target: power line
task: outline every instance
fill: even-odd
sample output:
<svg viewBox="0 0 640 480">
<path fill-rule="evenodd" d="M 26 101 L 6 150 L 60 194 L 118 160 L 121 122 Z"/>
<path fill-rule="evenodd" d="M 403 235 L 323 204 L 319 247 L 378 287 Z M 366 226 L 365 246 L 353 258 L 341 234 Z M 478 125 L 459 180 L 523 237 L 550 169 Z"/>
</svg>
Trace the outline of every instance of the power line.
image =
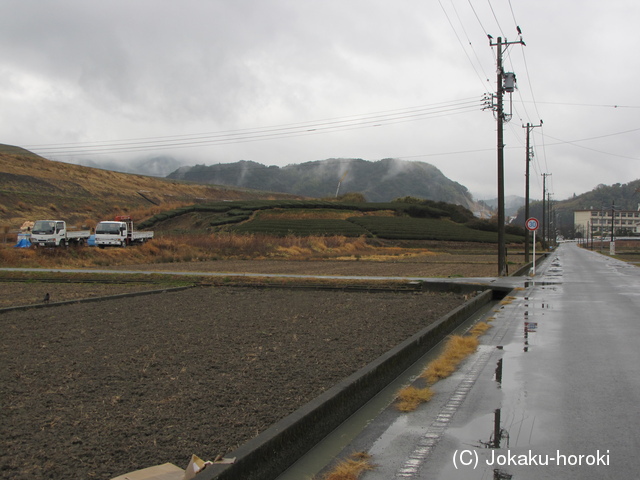
<svg viewBox="0 0 640 480">
<path fill-rule="evenodd" d="M 484 89 L 485 86 L 485 82 L 489 82 L 488 77 L 482 68 L 482 65 L 479 59 L 476 51 L 473 47 L 472 43 L 461 20 L 455 5 L 452 0 L 451 0 L 451 5 L 463 31 L 466 37 L 468 43 L 475 56 L 484 76 L 480 76 L 480 75 L 477 69 L 472 60 L 469 56 L 466 49 L 457 32 L 448 14 L 445 9 L 440 0 L 438 0 L 439 4 L 445 15 L 457 39 L 467 58 L 471 64 Z"/>
<path fill-rule="evenodd" d="M 488 34 L 488 30 L 485 28 L 480 19 L 472 3 L 471 4 L 471 0 L 468 0 L 468 3 L 476 18 L 481 28 L 485 34 Z"/>
<path fill-rule="evenodd" d="M 511 0 L 508 0 L 509 7 L 515 24 L 518 25 L 518 22 L 516 20 L 512 4 L 511 5 Z"/>
<path fill-rule="evenodd" d="M 632 109 L 640 109 L 640 106 L 628 105 L 606 104 L 595 104 L 579 103 L 557 102 L 549 102 L 540 101 L 536 102 L 527 102 L 532 103 L 552 105 L 569 106 L 592 107 L 604 108 L 625 109 L 625 108 Z"/>
<path fill-rule="evenodd" d="M 359 115 L 307 122 L 267 127 L 252 128 L 208 133 L 136 138 L 121 140 L 77 143 L 32 145 L 26 147 L 40 154 L 75 155 L 118 153 L 157 149 L 196 147 L 250 142 L 306 135 L 311 135 L 337 132 L 431 119 L 436 117 L 460 114 L 475 111 L 481 108 L 481 98 L 470 98 L 430 105 Z"/>
<path fill-rule="evenodd" d="M 607 134 L 591 137 L 569 141 L 562 141 L 562 143 L 569 143 L 587 141 L 593 140 L 610 137 L 640 131 L 640 127 L 624 131 Z M 555 138 L 553 137 L 548 137 L 551 138 Z M 558 140 L 560 139 L 556 139 L 554 140 Z"/>
<path fill-rule="evenodd" d="M 492 5 L 491 0 L 487 0 L 489 6 L 497 25 L 500 32 L 501 32 L 502 36 L 506 41 L 506 35 L 505 35 L 503 30 L 497 17 Z"/>
<path fill-rule="evenodd" d="M 297 122 L 264 127 L 257 127 L 216 132 L 147 137 L 142 137 L 123 139 L 111 141 L 81 142 L 77 142 L 31 145 L 31 147 L 44 147 L 63 145 L 88 145 L 108 143 L 131 142 L 145 140 L 153 140 L 186 138 L 191 137 L 203 137 L 224 134 L 231 134 L 245 132 L 260 132 L 291 128 L 314 126 L 368 119 L 424 111 L 451 106 L 455 106 L 467 104 L 472 104 L 477 101 L 477 97 L 467 97 L 467 98 L 413 107 L 407 107 L 399 109 L 387 110 L 372 112 L 364 114 L 349 115 L 342 117 L 334 117 L 330 118 L 304 122 Z"/>
<path fill-rule="evenodd" d="M 549 135 L 544 135 L 544 137 L 547 137 L 557 141 L 557 143 L 547 144 L 550 146 L 564 144 L 568 144 L 580 148 L 607 155 L 615 157 L 633 160 L 640 160 L 640 158 L 632 157 L 603 151 L 577 144 L 579 142 L 591 140 L 630 132 L 640 130 L 640 129 L 636 129 L 625 132 L 621 132 L 617 134 L 613 134 L 570 141 L 566 141 Z"/>
</svg>

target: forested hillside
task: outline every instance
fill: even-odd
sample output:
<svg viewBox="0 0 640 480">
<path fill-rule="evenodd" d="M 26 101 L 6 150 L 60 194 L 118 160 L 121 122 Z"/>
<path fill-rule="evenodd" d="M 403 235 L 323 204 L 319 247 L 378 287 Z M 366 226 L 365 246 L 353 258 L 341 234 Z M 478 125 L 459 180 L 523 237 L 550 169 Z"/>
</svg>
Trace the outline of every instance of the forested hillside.
<svg viewBox="0 0 640 480">
<path fill-rule="evenodd" d="M 385 202 L 401 197 L 409 196 L 461 205 L 473 210 L 474 202 L 466 187 L 449 179 L 433 165 L 422 162 L 413 162 L 395 159 L 386 159 L 373 162 L 360 159 L 329 159 L 281 167 L 264 165 L 250 161 L 204 166 L 182 167 L 168 176 L 168 178 L 192 181 L 202 183 L 233 186 L 300 195 L 316 198 L 334 197 L 338 194 L 353 193 L 361 193 L 368 202 Z"/>
</svg>

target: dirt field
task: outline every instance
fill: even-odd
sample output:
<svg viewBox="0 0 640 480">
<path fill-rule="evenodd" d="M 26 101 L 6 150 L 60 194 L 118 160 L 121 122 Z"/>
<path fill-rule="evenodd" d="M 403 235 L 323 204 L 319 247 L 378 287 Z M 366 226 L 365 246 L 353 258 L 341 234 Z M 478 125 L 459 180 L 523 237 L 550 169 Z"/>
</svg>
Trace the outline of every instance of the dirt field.
<svg viewBox="0 0 640 480">
<path fill-rule="evenodd" d="M 187 290 L 88 303 L 0 313 L 0 479 L 107 479 L 139 468 L 169 462 L 185 468 L 192 452 L 206 459 L 227 453 L 461 303 L 461 296 L 421 293 L 378 293 L 225 287 L 198 287 Z M 52 301 L 119 292 L 133 287 L 117 286 L 105 290 L 89 285 L 0 284 L 4 305 L 40 302 L 45 292 L 51 292 Z"/>
</svg>

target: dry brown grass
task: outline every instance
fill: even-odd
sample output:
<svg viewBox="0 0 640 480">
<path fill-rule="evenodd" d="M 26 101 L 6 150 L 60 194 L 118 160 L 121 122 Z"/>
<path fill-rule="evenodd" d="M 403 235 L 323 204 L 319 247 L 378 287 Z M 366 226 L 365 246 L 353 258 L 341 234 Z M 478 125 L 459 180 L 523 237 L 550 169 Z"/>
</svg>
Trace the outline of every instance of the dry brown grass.
<svg viewBox="0 0 640 480">
<path fill-rule="evenodd" d="M 413 386 L 406 387 L 400 390 L 397 395 L 396 408 L 403 412 L 409 412 L 414 410 L 422 403 L 430 401 L 434 393 L 429 387 L 454 373 L 462 361 L 477 350 L 479 343 L 478 337 L 484 334 L 492 326 L 485 322 L 478 322 L 469 330 L 469 334 L 464 336 L 458 335 L 453 335 L 448 338 L 443 350 L 437 358 L 430 362 L 420 376 L 429 385 L 424 388 L 417 388 Z"/>
<path fill-rule="evenodd" d="M 477 336 L 470 335 L 466 336 L 453 335 L 448 339 L 443 352 L 440 356 L 429 364 L 421 376 L 426 379 L 429 384 L 432 385 L 441 379 L 446 378 L 452 374 L 457 368 L 461 361 L 476 350 L 479 343 Z"/>
<path fill-rule="evenodd" d="M 376 466 L 371 463 L 371 456 L 365 452 L 356 452 L 347 459 L 342 461 L 329 473 L 323 476 L 321 480 L 357 480 L 363 472 L 374 470 Z"/>
<path fill-rule="evenodd" d="M 100 249 L 85 247 L 73 247 L 66 249 L 21 249 L 13 248 L 14 243 L 10 242 L 0 246 L 0 263 L 7 267 L 87 267 L 162 263 L 195 262 L 226 259 L 280 259 L 302 261 L 335 259 L 393 261 L 432 255 L 430 251 L 423 249 L 405 249 L 394 247 L 380 247 L 369 244 L 365 237 L 323 236 L 298 237 L 293 235 L 281 237 L 258 234 L 243 235 L 228 233 L 212 234 L 157 236 L 154 240 L 143 245 L 123 249 L 119 248 Z"/>
<path fill-rule="evenodd" d="M 87 267 L 162 263 L 195 262 L 225 259 L 258 259 L 277 258 L 291 260 L 317 260 L 343 258 L 347 255 L 357 257 L 378 252 L 384 256 L 385 249 L 369 245 L 365 238 L 356 238 L 339 236 L 319 237 L 277 237 L 260 234 L 242 235 L 223 233 L 224 234 L 160 236 L 148 243 L 123 249 L 119 248 L 100 249 L 87 247 L 71 247 L 67 249 L 31 249 L 13 248 L 13 242 L 0 246 L 0 263 L 7 267 Z M 397 256 L 397 251 L 393 248 L 389 256 Z"/>
<path fill-rule="evenodd" d="M 413 411 L 422 403 L 430 401 L 434 394 L 434 393 L 429 387 L 419 388 L 413 386 L 409 386 L 400 390 L 397 395 L 397 399 L 396 408 L 402 412 L 408 412 Z"/>
<path fill-rule="evenodd" d="M 385 250 L 380 248 L 369 245 L 365 237 L 358 237 L 358 238 L 339 236 L 316 236 L 302 237 L 290 235 L 279 239 L 273 239 L 271 243 L 278 244 L 270 256 L 295 260 L 303 260 L 327 258 L 337 258 L 344 259 L 348 257 L 355 258 L 363 255 L 372 254 L 377 251 Z"/>
<path fill-rule="evenodd" d="M 491 328 L 491 327 L 492 326 L 485 322 L 478 322 L 470 331 L 470 335 L 471 335 L 477 338 L 478 337 L 484 334 L 487 330 Z M 494 317 L 491 317 L 491 318 L 486 321 L 490 321 L 494 319 Z"/>
</svg>

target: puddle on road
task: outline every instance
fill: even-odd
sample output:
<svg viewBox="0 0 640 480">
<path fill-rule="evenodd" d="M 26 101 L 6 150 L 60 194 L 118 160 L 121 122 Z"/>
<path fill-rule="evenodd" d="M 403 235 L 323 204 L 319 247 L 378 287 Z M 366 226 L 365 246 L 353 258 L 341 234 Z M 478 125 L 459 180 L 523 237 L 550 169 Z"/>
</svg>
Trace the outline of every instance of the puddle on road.
<svg viewBox="0 0 640 480">
<path fill-rule="evenodd" d="M 503 426 L 501 422 L 501 408 L 494 409 L 492 429 L 487 440 L 479 440 L 480 445 L 477 447 L 492 448 L 496 449 L 509 447 L 509 433 Z"/>
<path fill-rule="evenodd" d="M 528 409 L 528 398 L 531 393 L 527 389 L 526 364 L 531 362 L 530 356 L 536 347 L 538 333 L 544 329 L 547 313 L 553 311 L 553 304 L 545 293 L 550 289 L 539 288 L 540 282 L 530 282 L 526 287 L 538 287 L 535 291 L 531 290 L 523 297 L 514 318 L 517 323 L 512 339 L 500 348 L 503 354 L 496 362 L 492 379 L 501 394 L 501 399 L 492 413 L 486 413 L 471 420 L 464 425 L 449 429 L 446 434 L 453 437 L 462 448 L 471 447 L 482 457 L 488 457 L 492 449 L 504 449 L 525 448 L 543 441 L 543 433 L 536 421 L 536 413 Z M 512 477 L 508 471 L 486 468 L 481 478 L 507 479 Z M 554 285 L 550 287 L 554 291 L 561 287 Z M 451 478 L 457 478 L 455 473 Z"/>
<path fill-rule="evenodd" d="M 516 323 L 512 338 L 499 347 L 502 354 L 495 364 L 493 377 L 485 377 L 485 381 L 491 381 L 500 393 L 500 398 L 495 406 L 490 403 L 486 407 L 495 409 L 481 414 L 465 423 L 450 427 L 445 434 L 461 448 L 468 448 L 475 451 L 480 458 L 480 464 L 498 449 L 520 450 L 535 447 L 543 448 L 548 437 L 544 427 L 544 412 L 536 409 L 530 399 L 539 393 L 530 390 L 544 373 L 535 369 L 535 365 L 550 341 L 553 343 L 554 324 L 549 324 L 554 308 L 553 300 L 562 290 L 564 272 L 560 261 L 556 258 L 542 277 L 528 280 L 524 285 L 525 289 L 518 305 L 513 306 L 518 310 L 504 311 L 512 317 L 507 321 Z M 472 480 L 479 479 L 506 479 L 515 478 L 508 468 L 486 467 L 482 469 L 462 472 L 447 464 L 444 471 L 439 471 L 440 478 Z M 533 383 L 529 381 L 530 376 L 536 377 Z"/>
</svg>

